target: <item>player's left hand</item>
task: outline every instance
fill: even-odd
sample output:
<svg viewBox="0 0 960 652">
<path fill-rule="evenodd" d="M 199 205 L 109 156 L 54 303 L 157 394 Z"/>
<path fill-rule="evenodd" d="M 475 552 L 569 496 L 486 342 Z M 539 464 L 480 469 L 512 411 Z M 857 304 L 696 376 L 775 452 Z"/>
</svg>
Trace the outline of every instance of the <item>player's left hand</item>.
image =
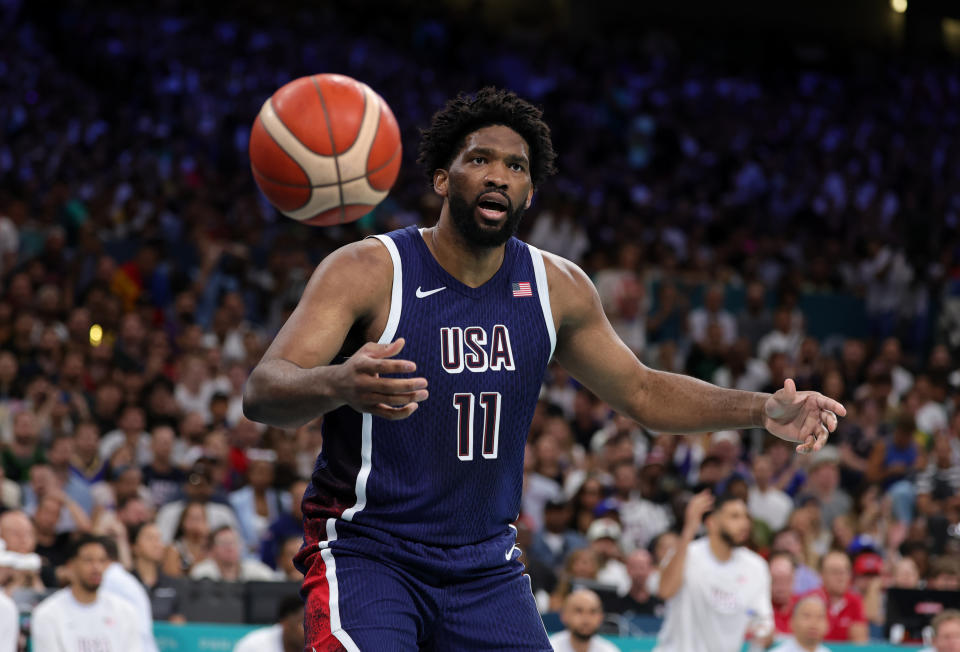
<svg viewBox="0 0 960 652">
<path fill-rule="evenodd" d="M 764 405 L 763 425 L 768 431 L 784 440 L 799 443 L 795 450 L 799 453 L 808 453 L 820 450 L 825 444 L 830 433 L 836 430 L 839 417 L 846 415 L 846 410 L 842 404 L 817 392 L 809 391 L 798 392 L 793 379 L 786 379 L 782 388 L 768 398 Z"/>
</svg>

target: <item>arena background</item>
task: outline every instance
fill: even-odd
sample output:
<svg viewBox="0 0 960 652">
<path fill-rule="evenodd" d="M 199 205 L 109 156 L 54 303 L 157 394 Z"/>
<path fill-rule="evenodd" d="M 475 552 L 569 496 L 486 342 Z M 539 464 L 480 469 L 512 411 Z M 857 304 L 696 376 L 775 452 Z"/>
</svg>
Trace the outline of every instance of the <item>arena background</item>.
<svg viewBox="0 0 960 652">
<path fill-rule="evenodd" d="M 320 441 L 317 423 L 294 432 L 255 429 L 238 411 L 243 380 L 294 305 L 313 266 L 339 245 L 400 226 L 433 223 L 439 207 L 414 162 L 418 130 L 450 95 L 490 84 L 511 88 L 543 107 L 559 156 L 559 175 L 540 188 L 520 235 L 579 264 L 594 278 L 613 325 L 646 364 L 752 390 L 775 388 L 784 377 L 843 400 L 850 411 L 827 458 L 796 460 L 753 431 L 686 438 L 662 437 L 619 419 L 557 369 L 550 369 L 530 438 L 521 533 L 529 553 L 538 544 L 546 503 L 570 501 L 572 537 L 583 547 L 595 518 L 619 518 L 622 556 L 679 527 L 690 491 L 711 479 L 753 487 L 754 460 L 765 451 L 793 504 L 774 525 L 757 518 L 752 547 L 768 555 L 782 526 L 797 531 L 807 565 L 832 547 L 879 556 L 880 566 L 853 581 L 874 602 L 872 637 L 883 641 L 887 588 L 960 590 L 958 558 L 960 287 L 960 129 L 960 7 L 946 0 L 815 2 L 588 2 L 555 0 L 346 3 L 24 2 L 0 1 L 0 433 L 3 439 L 3 510 L 27 513 L 38 541 L 21 552 L 7 539 L 0 579 L 21 608 L 25 643 L 31 606 L 57 583 L 65 542 L 82 529 L 129 541 L 194 474 L 206 475 L 245 528 L 253 520 L 238 500 L 252 464 L 268 465 L 274 540 L 246 539 L 247 554 L 286 571 L 280 537 L 296 532 L 295 481 L 307 479 Z M 357 224 L 325 229 L 302 227 L 276 213 L 255 190 L 246 153 L 249 128 L 265 98 L 293 77 L 337 71 L 367 82 L 392 106 L 404 136 L 404 164 L 391 197 Z M 153 591 L 158 645 L 164 650 L 225 649 L 253 623 L 270 623 L 279 597 L 296 589 L 288 563 L 288 584 L 225 584 L 175 579 Z M 589 552 L 593 562 L 535 559 L 535 586 L 548 628 L 559 628 L 555 605 L 572 584 L 600 585 L 620 569 Z M 625 649 L 649 649 L 662 612 L 655 605 L 643 616 L 610 613 L 604 629 Z M 884 473 L 882 455 L 898 428 L 907 428 L 914 462 L 898 476 Z M 151 434 L 170 424 L 175 472 L 160 470 Z M 633 494 L 615 486 L 608 472 L 619 458 L 635 463 Z M 58 523 L 36 520 L 39 505 L 60 500 Z M 585 498 L 583 477 L 600 485 L 602 501 Z M 896 573 L 905 558 L 917 568 L 912 584 Z M 87 522 L 69 516 L 68 499 L 85 509 Z M 932 477 L 946 477 L 947 491 L 931 494 Z M 22 554 L 40 553 L 40 578 Z M 92 420 L 96 437 L 74 426 Z M 716 315 L 724 328 L 702 327 Z"/>
</svg>

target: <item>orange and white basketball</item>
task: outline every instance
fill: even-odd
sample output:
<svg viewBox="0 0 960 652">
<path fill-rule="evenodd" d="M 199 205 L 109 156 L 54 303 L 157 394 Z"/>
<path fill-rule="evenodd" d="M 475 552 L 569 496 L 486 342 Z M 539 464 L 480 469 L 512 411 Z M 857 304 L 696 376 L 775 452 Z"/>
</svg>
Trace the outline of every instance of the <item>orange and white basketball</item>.
<svg viewBox="0 0 960 652">
<path fill-rule="evenodd" d="M 249 153 L 255 181 L 268 200 L 284 215 L 308 224 L 325 226 L 353 221 L 367 213 L 386 197 L 399 172 L 402 151 L 399 127 L 387 103 L 366 84 L 340 74 L 319 74 L 297 79 L 281 87 L 263 105 L 251 131 Z"/>
</svg>

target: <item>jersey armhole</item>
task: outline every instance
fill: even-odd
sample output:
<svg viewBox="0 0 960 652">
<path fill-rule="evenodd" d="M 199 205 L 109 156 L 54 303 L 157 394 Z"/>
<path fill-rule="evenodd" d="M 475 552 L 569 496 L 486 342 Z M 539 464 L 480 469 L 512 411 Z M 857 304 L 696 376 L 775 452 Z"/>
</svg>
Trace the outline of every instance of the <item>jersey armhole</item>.
<svg viewBox="0 0 960 652">
<path fill-rule="evenodd" d="M 400 319 L 402 304 L 402 267 L 400 255 L 395 242 L 387 235 L 380 235 L 368 236 L 378 240 L 385 246 L 389 253 L 393 264 L 393 276 L 390 307 L 387 322 L 381 335 L 377 343 L 386 344 L 392 342 L 396 334 Z"/>
<path fill-rule="evenodd" d="M 530 253 L 535 275 L 536 284 L 545 324 L 549 336 L 550 344 L 550 353 L 548 360 L 552 359 L 556 345 L 556 333 L 549 296 L 549 289 L 543 256 L 540 250 L 533 246 L 528 244 L 527 246 Z"/>
</svg>

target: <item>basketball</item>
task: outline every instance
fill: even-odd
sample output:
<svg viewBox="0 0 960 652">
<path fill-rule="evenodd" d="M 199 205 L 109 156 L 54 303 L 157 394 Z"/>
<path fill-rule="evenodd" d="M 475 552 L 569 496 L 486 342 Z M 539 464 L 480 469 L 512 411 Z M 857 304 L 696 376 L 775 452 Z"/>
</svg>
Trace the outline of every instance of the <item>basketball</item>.
<svg viewBox="0 0 960 652">
<path fill-rule="evenodd" d="M 397 178 L 402 152 L 400 131 L 393 113 L 385 101 L 366 84 L 340 74 L 316 74 L 291 81 L 276 91 L 263 105 L 252 127 L 249 150 L 252 172 L 257 185 L 273 206 L 286 216 L 307 224 L 325 226 L 354 221 L 367 213 L 384 199 Z"/>
</svg>

